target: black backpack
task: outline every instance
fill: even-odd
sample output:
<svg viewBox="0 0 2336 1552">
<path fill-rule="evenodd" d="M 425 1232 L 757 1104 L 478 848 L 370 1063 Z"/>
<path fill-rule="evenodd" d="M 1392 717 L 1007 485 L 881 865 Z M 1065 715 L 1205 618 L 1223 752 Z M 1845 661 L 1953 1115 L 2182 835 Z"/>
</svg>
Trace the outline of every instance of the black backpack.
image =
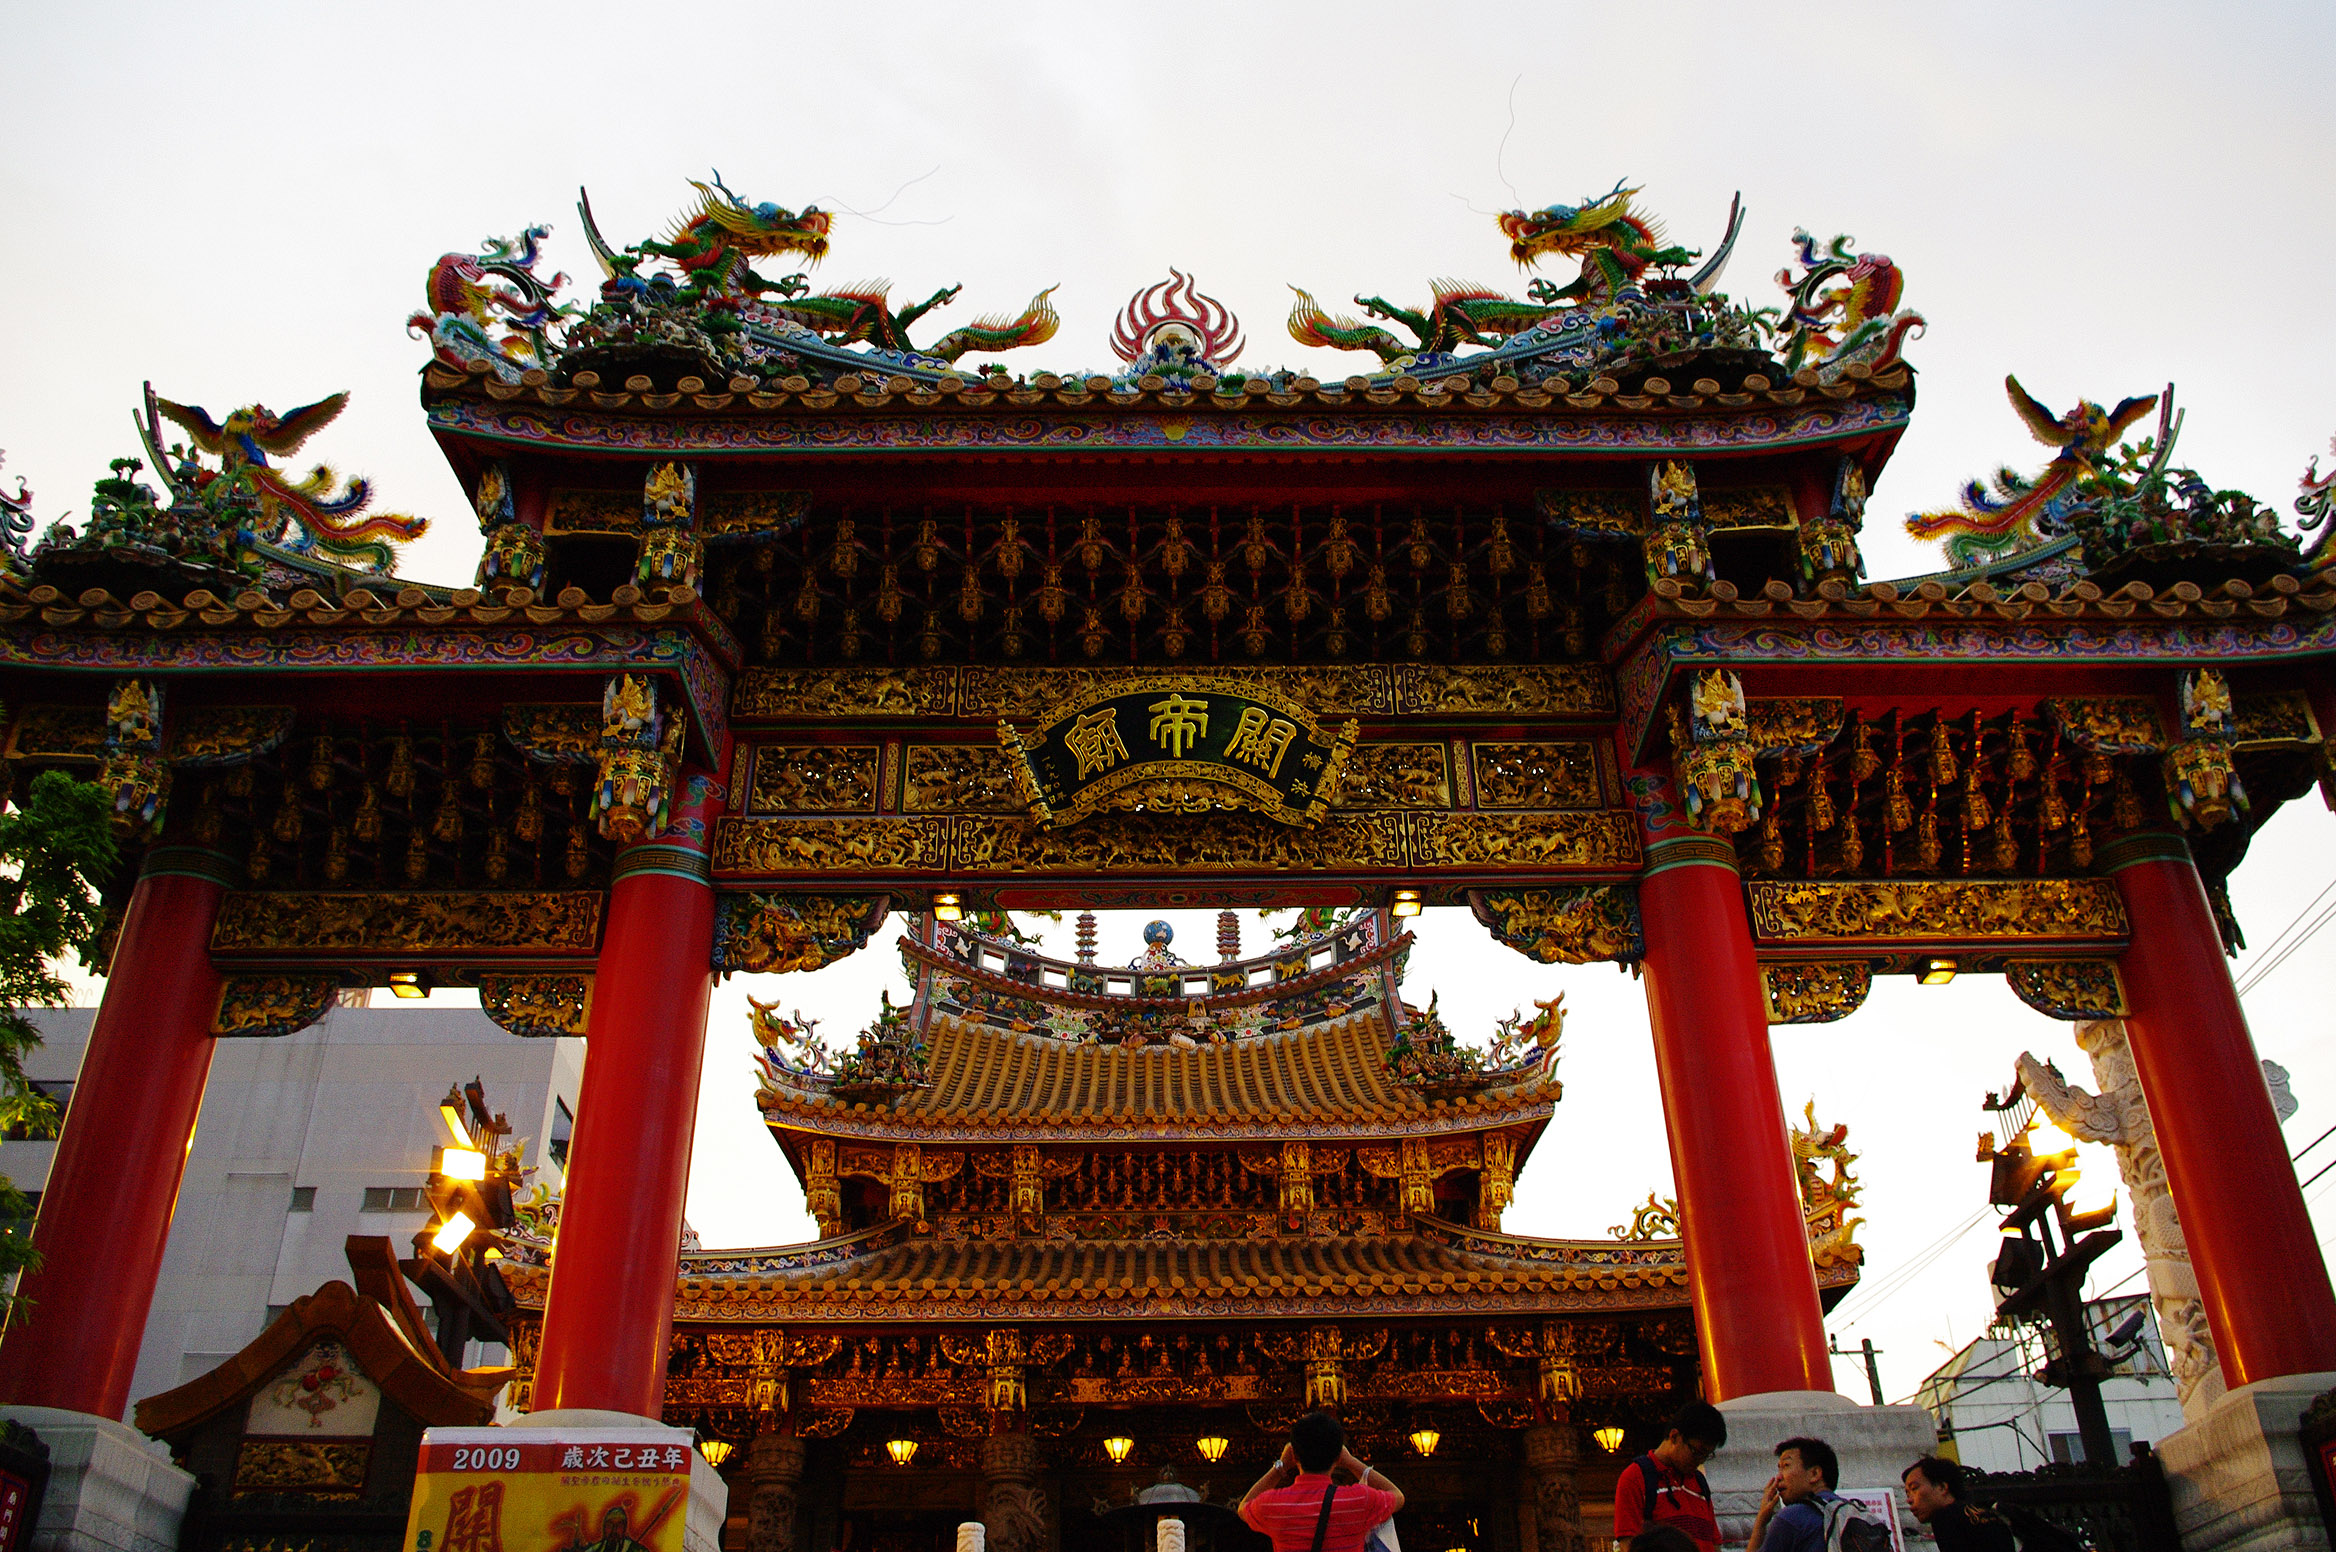
<svg viewBox="0 0 2336 1552">
<path fill-rule="evenodd" d="M 1644 1505 L 1642 1509 L 1642 1523 L 1652 1524 L 1659 1491 L 1661 1467 L 1651 1453 L 1639 1455 L 1632 1463 L 1640 1470 L 1644 1492 Z M 1692 1479 L 1707 1503 L 1711 1503 L 1711 1491 L 1704 1473 L 1698 1468 L 1692 1472 Z"/>
</svg>

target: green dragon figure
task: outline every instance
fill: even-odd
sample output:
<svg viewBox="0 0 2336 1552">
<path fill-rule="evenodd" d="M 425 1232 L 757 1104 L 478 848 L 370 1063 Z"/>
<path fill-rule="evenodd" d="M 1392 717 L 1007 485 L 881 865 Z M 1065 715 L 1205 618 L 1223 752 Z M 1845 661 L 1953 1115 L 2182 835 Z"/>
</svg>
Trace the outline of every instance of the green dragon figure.
<svg viewBox="0 0 2336 1552">
<path fill-rule="evenodd" d="M 1451 354 L 1464 344 L 1486 348 L 1536 325 L 1551 313 L 1550 306 L 1519 301 L 1484 286 L 1443 278 L 1433 282 L 1433 300 L 1425 313 L 1401 308 L 1378 296 L 1355 298 L 1367 316 L 1400 323 L 1413 333 L 1416 343 L 1405 343 L 1386 329 L 1345 316 L 1326 314 L 1308 291 L 1291 286 L 1298 299 L 1289 318 L 1289 332 L 1299 343 L 1348 350 L 1370 350 L 1387 366 L 1418 356 Z"/>
<path fill-rule="evenodd" d="M 895 311 L 889 307 L 889 281 L 882 280 L 843 287 L 811 296 L 793 295 L 780 302 L 765 302 L 762 310 L 810 329 L 840 345 L 870 343 L 880 349 L 954 362 L 967 353 L 996 352 L 1040 344 L 1053 337 L 1060 321 L 1050 299 L 1056 286 L 1041 291 L 1019 315 L 989 314 L 946 335 L 929 348 L 919 350 L 910 341 L 906 330 L 930 311 L 953 300 L 963 288 L 955 285 L 936 291 L 930 298 Z"/>
<path fill-rule="evenodd" d="M 755 273 L 751 259 L 795 252 L 814 264 L 826 255 L 833 216 L 808 205 L 799 214 L 767 201 L 750 205 L 728 190 L 716 169 L 713 186 L 690 180 L 700 196 L 699 208 L 676 221 L 669 237 L 615 249 L 603 238 L 592 215 L 587 192 L 579 190 L 579 211 L 588 241 L 607 278 L 603 295 L 649 288 L 636 272 L 648 258 L 662 258 L 682 273 L 675 291 L 677 301 L 734 309 L 747 299 L 769 293 L 792 295 L 806 287 L 800 275 L 773 282 Z"/>
<path fill-rule="evenodd" d="M 1398 307 L 1377 296 L 1354 299 L 1367 316 L 1401 324 L 1415 336 L 1416 343 L 1406 343 L 1384 327 L 1325 312 L 1310 293 L 1293 286 L 1298 299 L 1289 318 L 1289 332 L 1300 344 L 1375 352 L 1386 366 L 1451 357 L 1461 346 L 1495 347 L 1562 314 L 1603 312 L 1616 306 L 1650 268 L 1673 269 L 1697 259 L 1701 251 L 1665 245 L 1659 226 L 1633 212 L 1630 201 L 1638 191 L 1618 184 L 1611 193 L 1576 206 L 1553 205 L 1537 212 L 1510 211 L 1498 218 L 1500 229 L 1511 241 L 1511 255 L 1521 267 L 1531 267 L 1548 253 L 1580 256 L 1582 274 L 1566 286 L 1536 278 L 1522 301 L 1485 286 L 1448 279 L 1434 281 L 1431 305 L 1419 311 Z M 1743 216 L 1740 197 L 1732 207 L 1725 236 L 1709 261 L 1687 281 L 1668 283 L 1692 297 L 1712 293 L 1740 232 Z"/>
</svg>

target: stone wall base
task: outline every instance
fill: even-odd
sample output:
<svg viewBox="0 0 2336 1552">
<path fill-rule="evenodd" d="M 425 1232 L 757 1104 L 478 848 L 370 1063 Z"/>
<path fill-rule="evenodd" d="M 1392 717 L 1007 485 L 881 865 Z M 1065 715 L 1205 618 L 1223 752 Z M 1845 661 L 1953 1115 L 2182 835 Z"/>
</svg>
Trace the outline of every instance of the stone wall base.
<svg viewBox="0 0 2336 1552">
<path fill-rule="evenodd" d="M 0 1415 L 33 1430 L 49 1448 L 51 1471 L 30 1552 L 177 1552 L 182 1521 L 196 1480 L 171 1462 L 167 1447 L 120 1420 L 53 1408 L 0 1406 Z"/>
<path fill-rule="evenodd" d="M 2201 1416 L 2158 1443 L 2157 1451 L 2168 1480 L 2176 1523 L 2186 1552 L 2327 1552 L 2332 1544 L 2311 1482 L 2310 1467 L 2298 1437 L 2301 1415 L 2316 1396 L 2336 1386 L 2336 1373 L 2317 1373 L 2264 1381 L 2227 1392 Z"/>
<path fill-rule="evenodd" d="M 1729 1442 L 1704 1468 L 1712 1489 L 1724 1544 L 1739 1548 L 1747 1542 L 1765 1489 L 1775 1472 L 1774 1446 L 1792 1436 L 1820 1438 L 1834 1449 L 1841 1464 L 1843 1489 L 1891 1488 L 1902 1528 L 1910 1539 L 1917 1529 L 1905 1503 L 1900 1474 L 1917 1459 L 1936 1450 L 1936 1429 L 1929 1413 L 1919 1406 L 1863 1406 L 1834 1391 L 1791 1391 L 1751 1395 L 1719 1403 L 1729 1429 Z"/>
</svg>

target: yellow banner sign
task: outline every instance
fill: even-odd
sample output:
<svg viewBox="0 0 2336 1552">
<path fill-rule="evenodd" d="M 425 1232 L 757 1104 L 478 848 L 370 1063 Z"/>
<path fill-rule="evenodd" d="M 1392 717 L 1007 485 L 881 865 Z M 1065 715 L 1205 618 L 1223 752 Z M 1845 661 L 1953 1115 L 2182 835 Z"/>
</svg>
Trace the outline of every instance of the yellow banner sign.
<svg viewBox="0 0 2336 1552">
<path fill-rule="evenodd" d="M 683 1552 L 693 1451 L 688 1433 L 667 1429 L 561 1431 L 487 1428 L 441 1429 L 425 1433 L 404 1544 L 407 1552 Z"/>
</svg>

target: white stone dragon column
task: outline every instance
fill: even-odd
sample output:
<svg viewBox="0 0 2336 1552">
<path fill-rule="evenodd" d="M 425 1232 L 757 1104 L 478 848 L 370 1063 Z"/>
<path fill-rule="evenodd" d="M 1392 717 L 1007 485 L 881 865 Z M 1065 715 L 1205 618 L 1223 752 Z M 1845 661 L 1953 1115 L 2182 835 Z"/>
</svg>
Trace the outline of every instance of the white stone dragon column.
<svg viewBox="0 0 2336 1552">
<path fill-rule="evenodd" d="M 2119 1019 L 2076 1022 L 2076 1040 L 2092 1061 L 2098 1094 L 2068 1083 L 2032 1054 L 2022 1053 L 2017 1066 L 2026 1091 L 2051 1120 L 2080 1140 L 2114 1145 L 2130 1200 L 2134 1225 L 2146 1260 L 2147 1280 L 2186 1420 L 2197 1420 L 2226 1392 L 2226 1386 L 2123 1022 Z"/>
</svg>

